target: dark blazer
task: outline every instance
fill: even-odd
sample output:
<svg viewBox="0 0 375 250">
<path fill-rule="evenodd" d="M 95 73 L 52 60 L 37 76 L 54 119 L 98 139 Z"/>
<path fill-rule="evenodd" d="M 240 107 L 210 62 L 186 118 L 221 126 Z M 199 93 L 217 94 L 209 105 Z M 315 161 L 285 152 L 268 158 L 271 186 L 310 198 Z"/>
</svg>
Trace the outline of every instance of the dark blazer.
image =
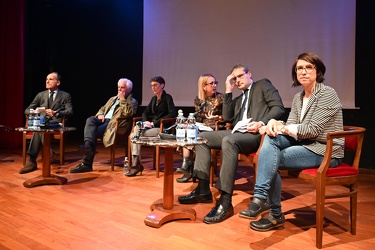
<svg viewBox="0 0 375 250">
<path fill-rule="evenodd" d="M 160 100 L 158 103 L 157 96 L 155 95 L 153 96 L 150 102 L 142 114 L 142 120 L 145 121 L 149 121 L 148 116 L 153 116 L 153 120 L 152 121 L 154 125 L 154 127 L 160 127 L 160 120 L 163 118 L 176 118 L 177 116 L 177 112 L 172 96 L 168 94 L 163 90 L 163 92 Z"/>
<path fill-rule="evenodd" d="M 69 117 L 73 115 L 73 107 L 71 98 L 70 94 L 66 92 L 59 89 L 58 88 L 54 101 L 53 101 L 51 109 L 55 111 L 61 108 L 63 103 L 64 103 L 64 107 L 52 118 L 51 122 L 54 123 L 59 123 L 62 121 L 62 117 Z M 48 104 L 49 94 L 49 90 L 44 90 L 46 91 L 39 92 L 34 99 L 27 108 L 26 108 L 24 113 L 27 115 L 30 113 L 30 109 L 35 109 L 39 107 L 43 107 L 47 108 Z"/>
<path fill-rule="evenodd" d="M 247 113 L 247 118 L 252 118 L 251 122 L 252 121 L 261 121 L 266 125 L 271 118 L 278 119 L 284 114 L 285 110 L 283 105 L 282 100 L 277 90 L 268 79 L 261 79 L 253 82 L 250 90 L 249 97 Z M 242 94 L 233 99 L 232 98 L 232 93 L 224 93 L 223 112 L 223 119 L 232 123 L 232 127 L 240 120 L 239 116 L 241 108 L 242 102 Z"/>
</svg>

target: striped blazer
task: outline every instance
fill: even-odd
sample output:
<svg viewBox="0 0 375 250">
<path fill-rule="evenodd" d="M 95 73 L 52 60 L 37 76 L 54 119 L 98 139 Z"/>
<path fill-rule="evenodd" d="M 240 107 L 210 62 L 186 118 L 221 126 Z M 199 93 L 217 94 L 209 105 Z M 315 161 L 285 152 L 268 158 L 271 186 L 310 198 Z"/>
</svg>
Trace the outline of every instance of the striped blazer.
<svg viewBox="0 0 375 250">
<path fill-rule="evenodd" d="M 343 130 L 343 125 L 342 106 L 336 92 L 333 88 L 322 83 L 317 83 L 313 92 L 307 104 L 307 106 L 303 118 L 301 112 L 303 101 L 304 91 L 299 92 L 294 96 L 290 113 L 286 124 L 298 124 L 297 129 L 297 137 L 302 146 L 303 146 L 319 155 L 324 155 L 326 148 L 326 136 L 328 132 L 338 131 Z M 332 157 L 335 158 L 344 158 L 344 138 L 334 139 L 334 143 Z"/>
</svg>

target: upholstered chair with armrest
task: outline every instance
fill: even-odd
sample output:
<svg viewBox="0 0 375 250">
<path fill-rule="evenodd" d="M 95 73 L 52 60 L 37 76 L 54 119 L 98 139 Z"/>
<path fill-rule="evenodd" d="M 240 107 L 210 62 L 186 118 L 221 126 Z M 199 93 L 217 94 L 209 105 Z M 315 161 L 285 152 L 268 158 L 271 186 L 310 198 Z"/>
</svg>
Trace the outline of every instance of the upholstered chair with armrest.
<svg viewBox="0 0 375 250">
<path fill-rule="evenodd" d="M 349 197 L 350 206 L 349 207 L 349 213 L 350 231 L 352 235 L 356 235 L 357 209 L 357 195 L 358 191 L 357 187 L 357 183 L 359 171 L 359 166 L 364 136 L 366 129 L 361 127 L 351 126 L 344 126 L 344 131 L 331 132 L 327 134 L 327 138 L 326 149 L 323 161 L 318 168 L 305 169 L 301 171 L 289 171 L 290 175 L 296 176 L 314 185 L 315 186 L 316 200 L 316 248 L 322 248 L 325 203 L 326 199 Z M 333 168 L 328 167 L 330 164 L 334 141 L 337 138 L 345 138 L 345 156 L 343 161 L 337 167 Z M 335 186 L 330 188 L 329 186 Z"/>
<path fill-rule="evenodd" d="M 125 121 L 130 120 L 132 120 L 132 117 L 126 117 L 128 118 L 122 117 L 118 117 L 120 118 L 116 118 L 115 135 L 114 141 L 113 145 L 109 147 L 110 151 L 110 157 L 111 171 L 114 171 L 115 157 L 116 150 L 117 144 L 119 144 L 124 145 L 125 151 L 125 156 L 127 156 L 128 148 L 129 146 L 128 141 L 128 137 L 132 129 L 131 127 L 126 127 L 122 125 Z M 102 143 L 102 138 L 97 138 L 98 143 Z"/>
</svg>

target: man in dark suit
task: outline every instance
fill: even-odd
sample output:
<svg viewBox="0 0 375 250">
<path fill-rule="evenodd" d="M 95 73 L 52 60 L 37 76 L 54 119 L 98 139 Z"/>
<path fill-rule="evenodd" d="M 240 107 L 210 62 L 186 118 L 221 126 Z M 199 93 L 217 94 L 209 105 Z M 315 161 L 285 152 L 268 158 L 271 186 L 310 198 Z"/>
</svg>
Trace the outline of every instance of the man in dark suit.
<svg viewBox="0 0 375 250">
<path fill-rule="evenodd" d="M 63 117 L 68 117 L 73 115 L 73 108 L 70 94 L 59 89 L 59 86 L 61 82 L 61 76 L 57 72 L 53 72 L 48 74 L 46 78 L 46 90 L 38 93 L 34 99 L 26 109 L 24 114 L 29 115 L 31 109 L 37 110 L 38 108 L 43 107 L 45 108 L 46 119 L 50 119 L 50 123 L 61 123 Z M 29 155 L 29 159 L 20 171 L 19 173 L 22 174 L 28 173 L 36 170 L 37 166 L 36 159 L 42 145 L 42 135 L 39 133 L 33 133 L 27 153 Z"/>
<path fill-rule="evenodd" d="M 238 153 L 248 154 L 257 150 L 260 144 L 261 136 L 258 130 L 272 118 L 278 119 L 284 114 L 285 110 L 280 96 L 277 90 L 268 79 L 264 79 L 257 81 L 253 81 L 251 73 L 245 65 L 240 64 L 233 67 L 225 82 L 226 89 L 223 102 L 223 111 L 222 115 L 224 120 L 231 122 L 234 127 L 240 123 L 244 124 L 241 131 L 227 130 L 200 133 L 200 136 L 208 140 L 207 144 L 195 146 L 196 153 L 193 177 L 199 179 L 198 186 L 188 195 L 178 197 L 178 201 L 182 204 L 205 203 L 211 203 L 213 199 L 211 193 L 209 184 L 211 157 L 211 149 L 222 149 L 222 161 L 220 177 L 216 184 L 216 188 L 221 191 L 221 196 L 215 207 L 205 216 L 204 222 L 209 224 L 220 222 L 228 218 L 234 214 L 232 202 L 232 196 L 237 168 L 238 162 Z M 232 92 L 235 86 L 244 93 L 233 99 Z"/>
</svg>

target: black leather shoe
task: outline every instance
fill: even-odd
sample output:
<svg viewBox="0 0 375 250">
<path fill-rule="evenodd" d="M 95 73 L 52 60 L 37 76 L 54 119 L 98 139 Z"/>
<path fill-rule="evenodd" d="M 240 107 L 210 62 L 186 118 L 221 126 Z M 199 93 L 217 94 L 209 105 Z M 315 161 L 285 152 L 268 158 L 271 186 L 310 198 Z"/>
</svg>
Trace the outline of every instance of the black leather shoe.
<svg viewBox="0 0 375 250">
<path fill-rule="evenodd" d="M 231 205 L 229 209 L 225 210 L 222 204 L 217 203 L 215 207 L 204 217 L 204 222 L 208 224 L 211 224 L 221 222 L 225 220 L 234 215 L 234 209 L 232 205 Z"/>
<path fill-rule="evenodd" d="M 239 217 L 250 219 L 256 219 L 258 216 L 263 215 L 270 212 L 270 205 L 268 199 L 267 200 L 265 203 L 261 200 L 255 197 L 252 200 L 252 204 L 254 203 L 260 207 L 256 210 L 254 210 L 250 209 L 251 205 L 250 205 L 248 209 L 240 212 L 239 215 Z"/>
<path fill-rule="evenodd" d="M 271 214 L 269 214 L 268 218 L 263 218 L 257 221 L 254 221 L 250 222 L 250 228 L 257 231 L 262 231 L 262 232 L 271 230 L 272 229 L 278 228 L 284 225 L 285 223 L 285 218 L 283 214 L 278 218 L 275 217 Z"/>
<path fill-rule="evenodd" d="M 191 193 L 185 196 L 182 196 L 178 197 L 178 200 L 180 204 L 186 204 L 203 203 L 210 203 L 213 201 L 211 192 L 207 194 L 199 194 L 195 188 Z"/>
<path fill-rule="evenodd" d="M 77 166 L 77 167 L 70 169 L 70 173 L 79 173 L 88 172 L 92 171 L 92 166 L 84 165 L 86 164 L 82 163 Z"/>
<path fill-rule="evenodd" d="M 94 153 L 92 148 L 88 146 L 84 145 L 81 145 L 78 149 L 79 152 L 86 156 L 92 156 Z"/>
</svg>

